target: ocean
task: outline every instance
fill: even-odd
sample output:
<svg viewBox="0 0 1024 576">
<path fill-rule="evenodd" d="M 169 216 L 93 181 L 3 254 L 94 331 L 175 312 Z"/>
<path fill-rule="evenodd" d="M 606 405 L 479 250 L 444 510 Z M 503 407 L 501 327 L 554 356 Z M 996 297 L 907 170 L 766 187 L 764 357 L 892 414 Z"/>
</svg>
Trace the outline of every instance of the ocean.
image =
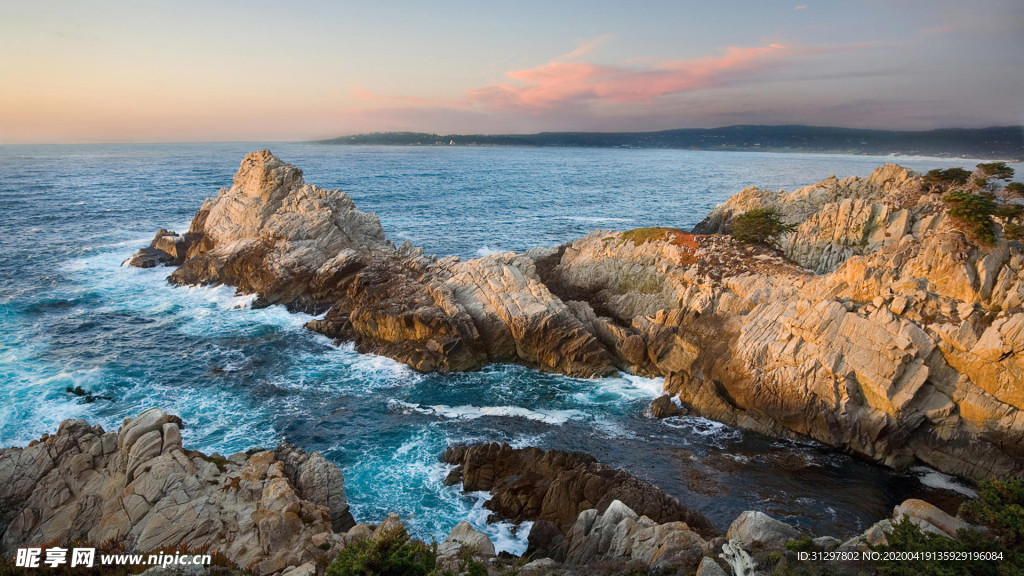
<svg viewBox="0 0 1024 576">
<path fill-rule="evenodd" d="M 503 364 L 463 374 L 420 374 L 387 358 L 362 354 L 302 328 L 311 317 L 275 307 L 255 310 L 229 287 L 174 288 L 165 281 L 171 269 L 135 269 L 121 264 L 162 227 L 183 232 L 204 198 L 227 186 L 245 153 L 266 147 L 303 170 L 306 182 L 346 191 L 361 209 L 376 212 L 394 243 L 408 241 L 436 255 L 467 257 L 560 244 L 599 228 L 622 230 L 647 226 L 693 227 L 716 204 L 749 185 L 790 190 L 828 177 L 865 176 L 887 161 L 921 171 L 938 167 L 973 166 L 977 161 L 930 158 L 620 149 L 409 147 L 356 147 L 297 144 L 235 143 L 0 147 L 0 413 L 0 446 L 21 446 L 56 428 L 63 418 L 84 418 L 109 430 L 151 405 L 183 417 L 185 447 L 228 454 L 286 441 L 323 454 L 343 469 L 347 496 L 357 521 L 377 521 L 397 511 L 418 537 L 442 539 L 463 518 L 490 535 L 500 551 L 524 552 L 529 525 L 487 524 L 486 493 L 465 494 L 442 483 L 449 468 L 437 459 L 449 444 L 489 441 L 588 452 L 607 465 L 624 468 L 702 511 L 723 530 L 742 510 L 757 509 L 822 534 L 846 537 L 885 517 L 906 497 L 920 497 L 951 508 L 971 487 L 924 467 L 897 472 L 816 444 L 775 440 L 696 417 L 655 420 L 644 414 L 662 381 L 629 376 L 585 381 Z M 65 391 L 78 386 L 95 397 L 91 399 Z"/>
</svg>

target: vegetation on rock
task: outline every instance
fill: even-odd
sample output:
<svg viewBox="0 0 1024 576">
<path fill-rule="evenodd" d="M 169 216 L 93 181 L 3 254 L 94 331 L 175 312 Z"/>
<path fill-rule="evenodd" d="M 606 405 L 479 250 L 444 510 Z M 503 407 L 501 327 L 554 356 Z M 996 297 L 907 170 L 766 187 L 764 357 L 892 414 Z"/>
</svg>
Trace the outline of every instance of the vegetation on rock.
<svg viewBox="0 0 1024 576">
<path fill-rule="evenodd" d="M 326 576 L 432 576 L 436 575 L 437 553 L 437 545 L 411 539 L 404 527 L 382 533 L 378 538 L 368 538 L 354 542 L 345 547 L 333 563 L 329 565 L 326 571 Z"/>
<path fill-rule="evenodd" d="M 992 218 L 998 208 L 995 199 L 990 193 L 976 193 L 958 190 L 950 192 L 943 196 L 943 201 L 948 205 L 948 214 L 966 228 L 965 232 L 977 243 L 990 245 L 995 242 L 996 225 Z"/>
<path fill-rule="evenodd" d="M 934 191 L 946 192 L 941 199 L 947 204 L 948 214 L 964 228 L 964 232 L 977 244 L 992 245 L 996 240 L 997 224 L 993 217 L 1005 220 L 1003 227 L 1004 237 L 1010 241 L 1020 241 L 1022 229 L 1019 222 L 1024 215 L 1024 206 L 1013 200 L 1024 198 L 1024 183 L 1010 182 L 1001 187 L 998 181 L 1009 181 L 1014 175 L 1014 169 L 1004 162 L 980 163 L 973 175 L 960 168 L 928 171 L 922 181 Z"/>
<path fill-rule="evenodd" d="M 955 560 L 926 559 L 882 561 L 878 563 L 879 573 L 889 576 L 1006 576 L 1024 573 L 1024 480 L 1000 481 L 982 481 L 978 499 L 962 504 L 959 515 L 981 529 L 961 529 L 954 539 L 923 531 L 907 519 L 897 524 L 887 538 L 887 544 L 873 548 L 880 552 L 919 553 L 951 552 L 995 556 L 992 560 L 977 559 Z"/>
<path fill-rule="evenodd" d="M 766 208 L 757 208 L 743 213 L 735 217 L 731 222 L 731 232 L 734 238 L 742 242 L 756 244 L 770 244 L 777 236 L 791 232 L 796 229 L 796 225 L 783 222 L 781 214 L 774 209 Z"/>
</svg>

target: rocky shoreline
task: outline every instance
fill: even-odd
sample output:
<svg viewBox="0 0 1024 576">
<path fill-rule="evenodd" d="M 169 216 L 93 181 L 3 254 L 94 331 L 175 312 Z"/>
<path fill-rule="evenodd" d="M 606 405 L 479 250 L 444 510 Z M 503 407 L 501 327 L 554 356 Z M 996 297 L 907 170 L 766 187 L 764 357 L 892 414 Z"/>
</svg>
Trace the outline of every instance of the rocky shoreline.
<svg viewBox="0 0 1024 576">
<path fill-rule="evenodd" d="M 597 231 L 566 245 L 468 260 L 430 257 L 407 243 L 397 248 L 387 240 L 376 216 L 359 210 L 344 192 L 324 190 L 304 182 L 301 171 L 264 151 L 247 155 L 230 188 L 205 202 L 183 237 L 164 230 L 128 262 L 135 266 L 176 265 L 170 281 L 179 284 L 228 284 L 258 296 L 257 305 L 279 304 L 323 315 L 308 328 L 340 340 L 353 341 L 359 351 L 386 355 L 422 371 L 472 371 L 492 362 L 510 362 L 578 377 L 598 377 L 621 371 L 665 378 L 665 389 L 693 413 L 773 436 L 809 438 L 899 468 L 919 462 L 968 479 L 1024 477 L 1024 251 L 997 233 L 993 245 L 973 243 L 918 174 L 895 165 L 880 167 L 868 178 L 828 179 L 787 194 L 750 187 L 715 209 L 692 233 L 673 229 L 643 229 L 626 232 Z M 771 208 L 795 228 L 774 247 L 744 244 L 725 234 L 734 216 L 757 208 Z"/>
<path fill-rule="evenodd" d="M 354 521 L 346 503 L 342 471 L 319 455 L 284 444 L 273 450 L 255 450 L 225 457 L 186 449 L 181 443 L 182 420 L 151 408 L 110 433 L 81 420 L 65 420 L 56 432 L 21 448 L 0 449 L 0 558 L 9 563 L 17 548 L 85 545 L 146 553 L 158 550 L 199 551 L 225 559 L 221 572 L 292 576 L 318 575 L 350 549 L 370 547 L 389 540 L 409 541 L 401 519 L 395 513 L 375 524 Z M 486 444 L 450 448 L 441 460 L 459 465 L 449 479 L 467 491 L 489 489 L 493 497 L 489 505 L 503 519 L 535 521 L 530 534 L 530 549 L 522 558 L 496 554 L 492 541 L 463 521 L 431 553 L 437 569 L 463 574 L 472 566 L 482 567 L 486 574 L 615 574 L 640 570 L 663 574 L 751 574 L 760 561 L 774 563 L 797 543 L 802 549 L 862 551 L 884 543 L 893 526 L 905 518 L 924 531 L 952 539 L 966 523 L 923 501 L 908 500 L 863 534 L 843 542 L 830 536 L 815 538 L 755 510 L 742 513 L 722 536 L 702 515 L 624 471 L 607 468 L 586 455 Z M 151 575 L 176 573 L 153 567 Z"/>
</svg>

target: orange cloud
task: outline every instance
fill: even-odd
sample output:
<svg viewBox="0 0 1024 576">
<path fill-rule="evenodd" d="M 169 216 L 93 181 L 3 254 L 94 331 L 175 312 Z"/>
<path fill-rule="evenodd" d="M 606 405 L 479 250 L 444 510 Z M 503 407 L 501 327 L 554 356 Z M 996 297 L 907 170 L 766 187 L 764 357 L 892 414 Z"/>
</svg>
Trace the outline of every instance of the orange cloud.
<svg viewBox="0 0 1024 576">
<path fill-rule="evenodd" d="M 583 62 L 554 61 L 534 68 L 508 72 L 506 76 L 518 84 L 503 83 L 486 86 L 469 91 L 466 100 L 473 107 L 489 109 L 545 111 L 564 104 L 585 102 L 632 103 L 647 103 L 661 97 L 709 88 L 726 83 L 741 73 L 758 71 L 778 64 L 781 58 L 807 52 L 807 49 L 794 49 L 778 44 L 756 47 L 729 47 L 720 55 L 664 62 L 648 68 L 597 65 Z"/>
</svg>

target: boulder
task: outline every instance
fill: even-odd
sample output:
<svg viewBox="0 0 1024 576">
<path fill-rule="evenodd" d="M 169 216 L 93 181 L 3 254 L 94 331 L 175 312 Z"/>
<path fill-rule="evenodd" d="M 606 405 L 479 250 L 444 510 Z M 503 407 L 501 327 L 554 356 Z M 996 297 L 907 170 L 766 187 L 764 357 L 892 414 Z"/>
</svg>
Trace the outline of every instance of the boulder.
<svg viewBox="0 0 1024 576">
<path fill-rule="evenodd" d="M 685 411 L 676 405 L 672 400 L 671 396 L 667 395 L 663 395 L 653 401 L 651 405 L 651 411 L 653 416 L 660 419 L 677 416 L 685 415 Z"/>
<path fill-rule="evenodd" d="M 494 545 L 486 535 L 476 530 L 467 521 L 463 521 L 458 524 L 441 544 L 437 547 L 437 560 L 440 567 L 447 570 L 458 571 L 466 557 L 479 561 L 486 562 L 496 557 Z"/>
<path fill-rule="evenodd" d="M 697 569 L 695 576 L 729 576 L 725 571 L 716 561 L 709 557 L 703 557 Z"/>
<path fill-rule="evenodd" d="M 613 501 L 602 514 L 593 509 L 583 511 L 565 536 L 559 555 L 564 557 L 567 564 L 575 566 L 591 565 L 604 561 L 637 561 L 658 571 L 676 571 L 691 572 L 697 567 L 707 543 L 684 522 L 671 522 L 659 524 L 645 516 L 639 516 L 622 502 Z"/>
<path fill-rule="evenodd" d="M 726 534 L 726 539 L 739 541 L 746 547 L 757 545 L 768 547 L 782 547 L 785 543 L 803 537 L 802 533 L 797 529 L 758 511 L 745 511 L 738 516 L 730 526 Z"/>
<path fill-rule="evenodd" d="M 894 509 L 891 523 L 896 524 L 906 519 L 918 526 L 922 531 L 929 532 L 952 538 L 956 538 L 959 529 L 965 529 L 969 526 L 963 521 L 950 515 L 933 505 L 925 501 L 917 499 L 907 499 Z"/>
</svg>

